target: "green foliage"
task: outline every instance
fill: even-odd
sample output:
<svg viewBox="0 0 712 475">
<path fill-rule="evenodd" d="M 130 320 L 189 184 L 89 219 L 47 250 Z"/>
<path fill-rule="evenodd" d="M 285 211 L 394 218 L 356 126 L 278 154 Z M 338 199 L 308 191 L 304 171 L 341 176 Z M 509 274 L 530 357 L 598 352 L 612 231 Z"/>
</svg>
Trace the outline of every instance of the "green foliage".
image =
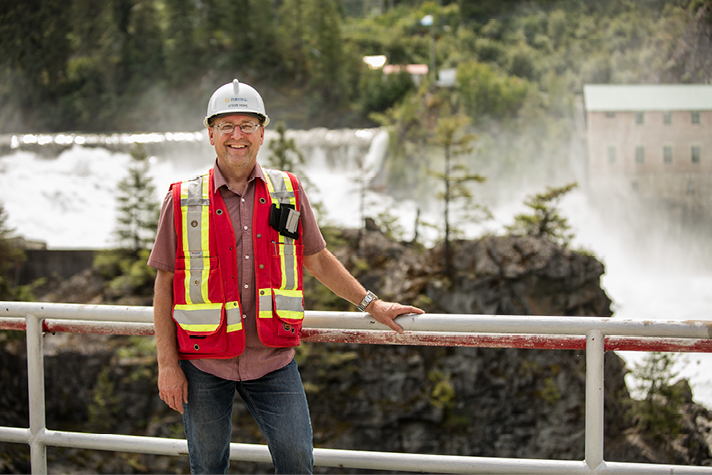
<svg viewBox="0 0 712 475">
<path fill-rule="evenodd" d="M 107 365 L 99 374 L 93 390 L 92 401 L 87 408 L 89 422 L 97 431 L 105 431 L 110 429 L 115 422 L 117 414 L 120 408 L 120 397 L 115 394 L 115 385 L 111 378 L 111 367 Z"/>
<path fill-rule="evenodd" d="M 386 75 L 380 70 L 368 70 L 361 75 L 359 86 L 360 97 L 359 100 L 359 106 L 363 113 L 382 112 L 393 106 L 402 100 L 407 94 L 415 89 L 411 75 L 405 71 L 393 74 Z"/>
<path fill-rule="evenodd" d="M 297 174 L 301 174 L 301 167 L 306 162 L 303 154 L 297 147 L 293 138 L 287 138 L 285 122 L 278 122 L 276 126 L 276 130 L 278 134 L 277 138 L 270 141 L 268 147 L 271 154 L 267 159 L 269 165 L 279 170 L 288 171 Z"/>
<path fill-rule="evenodd" d="M 565 195 L 578 186 L 576 182 L 560 187 L 548 187 L 546 192 L 527 197 L 524 204 L 532 210 L 533 214 L 520 214 L 516 216 L 514 224 L 506 227 L 513 235 L 526 235 L 546 238 L 557 244 L 564 246 L 569 244 L 574 235 L 569 232 L 570 226 L 566 218 L 559 215 L 558 205 Z"/>
<path fill-rule="evenodd" d="M 235 76 L 271 93 L 268 108 L 274 106 L 273 97 L 282 102 L 281 108 L 311 124 L 331 126 L 384 111 L 393 104 L 408 102 L 405 78 L 389 77 L 381 89 L 375 75 L 361 64 L 360 57 L 369 54 L 385 54 L 390 64 L 430 64 L 430 34 L 434 36 L 437 68 L 458 68 L 458 90 L 469 114 L 479 122 L 485 115 L 496 120 L 516 118 L 531 94 L 547 91 L 552 75 L 562 82 L 566 96 L 580 92 L 585 82 L 638 83 L 710 82 L 712 74 L 706 49 L 712 27 L 707 1 L 590 2 L 472 2 L 397 2 L 391 9 L 382 4 L 378 14 L 333 0 L 284 0 L 276 3 L 253 0 L 139 0 L 102 2 L 94 0 L 47 0 L 40 2 L 3 2 L 0 7 L 0 90 L 0 130 L 6 133 L 29 127 L 34 131 L 87 130 L 151 130 L 183 126 L 182 113 L 204 110 L 205 97 L 218 85 Z M 419 24 L 425 14 L 434 16 L 433 28 Z"/>
<path fill-rule="evenodd" d="M 394 215 L 388 208 L 379 213 L 375 219 L 376 224 L 383 232 L 386 237 L 394 241 L 403 241 L 404 233 L 403 227 L 399 224 L 399 220 L 398 216 Z"/>
<path fill-rule="evenodd" d="M 474 119 L 484 115 L 495 119 L 499 119 L 515 117 L 517 113 L 523 106 L 532 87 L 528 81 L 515 77 L 508 76 L 503 73 L 499 73 L 489 64 L 471 61 L 460 64 L 457 73 L 457 87 L 460 92 L 466 110 Z"/>
<path fill-rule="evenodd" d="M 643 396 L 642 400 L 632 402 L 627 415 L 632 418 L 636 426 L 647 435 L 658 441 L 663 441 L 680 434 L 683 426 L 683 415 L 681 411 L 685 398 L 684 386 L 680 384 L 673 384 L 673 380 L 679 375 L 672 368 L 679 360 L 679 355 L 668 353 L 661 353 L 657 352 L 646 355 L 642 364 L 636 364 L 633 374 L 639 381 L 637 389 Z"/>
<path fill-rule="evenodd" d="M 473 200 L 473 196 L 468 185 L 470 182 L 480 183 L 486 180 L 482 175 L 471 173 L 468 166 L 458 159 L 464 155 L 472 152 L 471 143 L 476 139 L 475 135 L 464 131 L 470 122 L 469 118 L 463 115 L 450 115 L 446 107 L 443 114 L 436 119 L 435 129 L 430 141 L 434 145 L 442 149 L 444 156 L 444 167 L 442 172 L 436 171 L 430 171 L 442 184 L 443 190 L 438 194 L 444 205 L 445 274 L 452 276 L 452 268 L 450 244 L 452 238 L 451 233 L 456 230 L 453 226 L 451 213 L 455 204 L 462 201 L 464 209 L 469 210 L 477 209 L 478 205 Z"/>
<path fill-rule="evenodd" d="M 456 393 L 452 385 L 451 379 L 451 375 L 437 370 L 431 370 L 428 374 L 430 380 L 433 385 L 430 395 L 430 403 L 437 408 L 451 409 L 454 405 L 456 400 Z"/>
<path fill-rule="evenodd" d="M 307 67 L 309 72 L 309 84 L 316 100 L 311 104 L 313 113 L 309 115 L 317 115 L 321 107 L 336 107 L 342 104 L 347 97 L 346 83 L 344 63 L 345 59 L 343 42 L 341 36 L 341 23 L 335 0 L 306 0 L 304 4 L 304 17 L 309 19 L 310 28 L 306 30 L 303 40 L 307 51 L 306 58 Z"/>
<path fill-rule="evenodd" d="M 137 251 L 123 249 L 116 249 L 112 250 L 99 251 L 95 256 L 93 265 L 97 271 L 105 280 L 109 281 L 108 288 L 109 296 L 118 298 L 130 295 L 148 296 L 152 295 L 156 273 L 155 269 L 147 265 L 147 261 L 150 254 L 150 250 L 144 249 Z"/>
<path fill-rule="evenodd" d="M 539 392 L 539 396 L 550 404 L 553 405 L 557 403 L 561 399 L 562 395 L 558 388 L 554 378 L 549 377 L 544 380 L 544 388 Z"/>
<path fill-rule="evenodd" d="M 147 153 L 142 145 L 136 143 L 131 151 L 131 161 L 128 168 L 128 176 L 121 180 L 118 185 L 119 193 L 117 197 L 118 206 L 117 227 L 116 233 L 120 244 L 127 248 L 136 251 L 146 248 L 154 242 L 160 210 L 159 204 L 155 197 L 155 187 L 152 182 L 152 178 L 148 174 L 150 166 Z"/>
<path fill-rule="evenodd" d="M 31 296 L 31 288 L 25 287 L 19 287 L 14 286 L 15 269 L 17 265 L 25 259 L 24 252 L 14 243 L 10 239 L 14 230 L 8 226 L 8 222 L 9 217 L 2 202 L 0 202 L 0 300 L 26 300 Z"/>
</svg>

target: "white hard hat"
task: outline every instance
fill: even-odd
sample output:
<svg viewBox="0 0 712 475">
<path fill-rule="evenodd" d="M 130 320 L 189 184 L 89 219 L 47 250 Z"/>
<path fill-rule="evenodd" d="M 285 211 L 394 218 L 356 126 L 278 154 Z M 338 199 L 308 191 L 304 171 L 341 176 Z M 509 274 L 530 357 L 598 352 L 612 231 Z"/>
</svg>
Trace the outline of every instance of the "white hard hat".
<svg viewBox="0 0 712 475">
<path fill-rule="evenodd" d="M 207 108 L 206 116 L 203 122 L 205 127 L 209 127 L 209 123 L 214 117 L 222 115 L 239 114 L 255 115 L 261 120 L 263 126 L 267 126 L 270 120 L 265 111 L 264 103 L 260 94 L 252 87 L 235 79 L 230 83 L 226 84 L 217 89 L 210 98 Z"/>
</svg>

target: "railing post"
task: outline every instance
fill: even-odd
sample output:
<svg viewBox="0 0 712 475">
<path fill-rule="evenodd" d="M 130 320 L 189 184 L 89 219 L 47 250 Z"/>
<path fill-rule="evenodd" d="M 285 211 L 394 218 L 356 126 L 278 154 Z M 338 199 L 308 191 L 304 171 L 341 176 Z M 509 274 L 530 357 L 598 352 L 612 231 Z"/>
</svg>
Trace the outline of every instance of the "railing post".
<svg viewBox="0 0 712 475">
<path fill-rule="evenodd" d="M 604 452 L 604 336 L 600 330 L 595 329 L 588 332 L 586 338 L 586 387 L 585 410 L 585 462 L 593 474 L 603 462 Z"/>
<path fill-rule="evenodd" d="M 33 474 L 47 474 L 47 468 L 46 445 L 40 440 L 40 436 L 45 432 L 45 397 L 42 324 L 42 319 L 28 313 L 26 320 L 27 353 L 28 375 L 28 387 L 30 432 L 31 436 L 30 449 L 31 468 Z"/>
</svg>

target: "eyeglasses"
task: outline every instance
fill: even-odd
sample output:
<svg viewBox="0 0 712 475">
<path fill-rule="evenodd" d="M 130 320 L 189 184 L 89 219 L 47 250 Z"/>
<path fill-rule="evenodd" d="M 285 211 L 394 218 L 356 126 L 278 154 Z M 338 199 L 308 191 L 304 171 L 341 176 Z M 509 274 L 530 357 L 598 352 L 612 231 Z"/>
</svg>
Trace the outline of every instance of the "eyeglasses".
<svg viewBox="0 0 712 475">
<path fill-rule="evenodd" d="M 251 134 L 255 132 L 260 125 L 250 121 L 239 124 L 235 124 L 230 122 L 223 122 L 214 126 L 220 133 L 227 135 L 233 133 L 237 126 L 244 134 Z"/>
</svg>

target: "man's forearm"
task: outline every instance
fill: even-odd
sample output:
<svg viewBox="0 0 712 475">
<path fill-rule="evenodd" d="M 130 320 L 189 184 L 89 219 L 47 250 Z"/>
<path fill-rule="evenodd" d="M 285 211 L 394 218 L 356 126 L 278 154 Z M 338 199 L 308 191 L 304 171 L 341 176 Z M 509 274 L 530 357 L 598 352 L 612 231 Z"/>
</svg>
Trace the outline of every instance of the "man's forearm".
<svg viewBox="0 0 712 475">
<path fill-rule="evenodd" d="M 159 366 L 166 364 L 178 364 L 178 353 L 176 341 L 176 328 L 172 316 L 173 297 L 172 293 L 173 277 L 173 273 L 165 271 L 159 270 L 155 283 L 154 302 L 154 326 L 157 348 L 157 357 Z"/>
</svg>

